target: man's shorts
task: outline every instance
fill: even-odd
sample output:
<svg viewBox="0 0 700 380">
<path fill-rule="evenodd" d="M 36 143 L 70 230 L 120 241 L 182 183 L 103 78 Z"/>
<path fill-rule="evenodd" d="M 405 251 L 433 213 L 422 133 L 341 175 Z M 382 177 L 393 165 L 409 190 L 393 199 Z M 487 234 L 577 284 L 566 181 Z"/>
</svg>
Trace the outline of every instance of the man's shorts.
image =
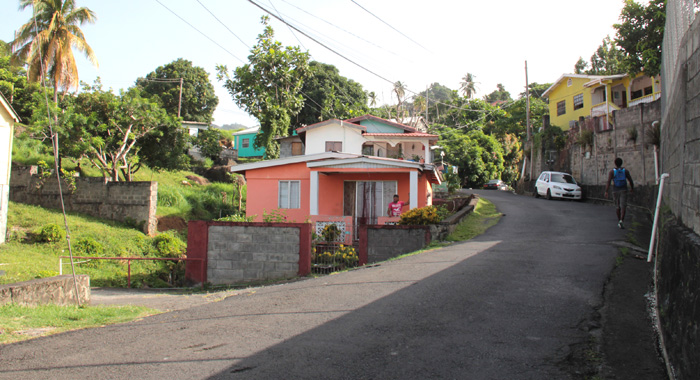
<svg viewBox="0 0 700 380">
<path fill-rule="evenodd" d="M 613 191 L 612 195 L 613 197 L 613 202 L 616 208 L 617 209 L 626 210 L 628 190 L 624 189 L 626 190 Z"/>
</svg>

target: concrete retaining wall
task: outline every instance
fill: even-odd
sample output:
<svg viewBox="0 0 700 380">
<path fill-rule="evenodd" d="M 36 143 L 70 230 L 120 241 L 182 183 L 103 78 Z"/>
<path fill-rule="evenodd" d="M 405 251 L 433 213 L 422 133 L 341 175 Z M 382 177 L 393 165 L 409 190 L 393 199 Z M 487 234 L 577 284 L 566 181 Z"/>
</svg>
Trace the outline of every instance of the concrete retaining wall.
<svg viewBox="0 0 700 380">
<path fill-rule="evenodd" d="M 54 304 L 63 306 L 68 305 L 76 305 L 77 298 L 72 275 L 58 276 L 33 280 L 11 284 L 0 285 L 0 305 L 11 303 L 23 305 L 37 305 Z M 76 280 L 81 304 L 89 304 L 91 294 L 89 276 L 85 275 L 77 275 Z"/>
<path fill-rule="evenodd" d="M 67 211 L 77 212 L 101 218 L 125 222 L 129 221 L 142 226 L 142 231 L 150 235 L 155 235 L 157 231 L 156 209 L 157 205 L 157 182 L 111 182 L 105 183 L 103 178 L 76 178 L 76 186 L 73 190 L 63 180 L 60 191 L 55 177 L 51 177 L 42 183 L 37 175 L 38 170 L 36 166 L 13 166 L 10 191 L 10 201 L 41 206 L 46 208 L 61 209 L 60 194 L 63 193 L 65 207 Z"/>
</svg>

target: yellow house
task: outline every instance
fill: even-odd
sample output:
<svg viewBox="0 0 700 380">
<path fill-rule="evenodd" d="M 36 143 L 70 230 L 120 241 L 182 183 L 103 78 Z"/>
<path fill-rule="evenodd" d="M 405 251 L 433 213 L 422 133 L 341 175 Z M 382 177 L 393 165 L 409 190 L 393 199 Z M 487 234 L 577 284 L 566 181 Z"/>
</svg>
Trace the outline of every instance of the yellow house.
<svg viewBox="0 0 700 380">
<path fill-rule="evenodd" d="M 543 97 L 549 99 L 550 124 L 566 130 L 571 129 L 580 118 L 599 118 L 598 131 L 612 129 L 612 113 L 616 110 L 633 106 L 642 103 L 648 103 L 660 98 L 660 77 L 650 77 L 640 73 L 632 78 L 628 74 L 604 75 L 564 74 L 551 86 L 543 93 Z"/>
</svg>

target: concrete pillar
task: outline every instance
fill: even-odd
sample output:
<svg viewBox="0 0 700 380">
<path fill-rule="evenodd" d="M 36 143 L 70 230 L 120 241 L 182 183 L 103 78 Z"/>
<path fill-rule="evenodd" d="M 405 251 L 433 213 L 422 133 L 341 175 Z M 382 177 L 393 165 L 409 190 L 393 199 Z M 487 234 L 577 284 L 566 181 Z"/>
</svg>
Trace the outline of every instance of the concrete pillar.
<svg viewBox="0 0 700 380">
<path fill-rule="evenodd" d="M 319 188 L 318 181 L 318 171 L 313 171 L 313 169 L 310 173 L 310 215 L 319 215 L 319 195 L 318 186 Z"/>
<path fill-rule="evenodd" d="M 410 209 L 417 208 L 418 206 L 418 172 L 419 171 L 415 170 L 410 172 L 410 193 L 409 195 Z"/>
</svg>

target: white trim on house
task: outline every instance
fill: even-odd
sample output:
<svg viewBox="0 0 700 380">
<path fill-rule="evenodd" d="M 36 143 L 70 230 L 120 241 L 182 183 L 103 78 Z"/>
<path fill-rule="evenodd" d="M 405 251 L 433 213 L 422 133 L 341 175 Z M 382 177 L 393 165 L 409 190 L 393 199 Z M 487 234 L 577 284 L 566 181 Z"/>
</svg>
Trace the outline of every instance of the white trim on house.
<svg viewBox="0 0 700 380">
<path fill-rule="evenodd" d="M 252 163 L 236 165 L 231 167 L 231 172 L 238 172 L 256 169 L 264 168 L 297 163 L 338 158 L 354 158 L 360 155 L 334 152 L 326 152 L 321 153 L 308 155 L 291 156 L 286 158 L 260 161 Z"/>
</svg>

